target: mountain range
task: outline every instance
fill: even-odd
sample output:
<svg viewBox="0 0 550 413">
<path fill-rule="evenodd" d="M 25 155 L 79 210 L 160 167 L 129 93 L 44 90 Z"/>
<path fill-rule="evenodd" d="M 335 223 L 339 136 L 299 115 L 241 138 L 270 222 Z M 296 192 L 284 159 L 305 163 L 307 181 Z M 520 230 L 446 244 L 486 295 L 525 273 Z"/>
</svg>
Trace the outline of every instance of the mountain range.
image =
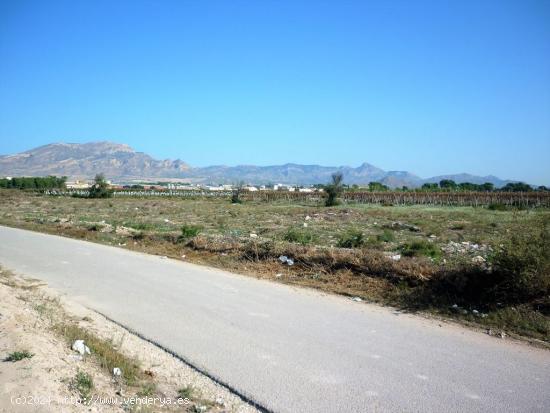
<svg viewBox="0 0 550 413">
<path fill-rule="evenodd" d="M 119 182 L 129 182 L 137 180 L 165 179 L 170 178 L 183 180 L 194 183 L 210 183 L 221 184 L 242 181 L 256 185 L 274 183 L 308 185 L 328 182 L 333 173 L 339 171 L 343 173 L 345 184 L 367 184 L 375 180 L 390 187 L 417 187 L 428 182 L 438 182 L 443 179 L 451 179 L 458 183 L 469 182 L 478 184 L 489 182 L 499 187 L 513 181 L 503 180 L 494 176 L 477 176 L 464 173 L 439 176 L 424 179 L 407 171 L 386 171 L 367 163 L 355 168 L 347 166 L 331 166 L 288 164 L 271 166 L 255 166 L 251 165 L 192 167 L 180 160 L 157 160 L 142 152 L 136 152 L 128 145 L 109 142 L 92 142 L 83 144 L 73 143 L 55 143 L 46 145 L 17 154 L 0 156 L 0 176 L 44 176 L 48 175 L 67 176 L 71 179 L 90 179 L 101 171 L 109 179 Z"/>
</svg>

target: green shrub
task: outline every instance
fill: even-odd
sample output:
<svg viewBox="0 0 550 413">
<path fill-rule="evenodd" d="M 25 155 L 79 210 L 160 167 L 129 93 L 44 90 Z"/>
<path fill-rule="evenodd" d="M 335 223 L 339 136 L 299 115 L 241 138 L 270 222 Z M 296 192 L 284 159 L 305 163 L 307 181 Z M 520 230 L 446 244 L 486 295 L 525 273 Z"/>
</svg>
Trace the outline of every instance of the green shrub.
<svg viewBox="0 0 550 413">
<path fill-rule="evenodd" d="M 508 209 L 509 208 L 505 205 L 500 203 L 490 203 L 487 208 L 490 210 L 495 211 L 507 211 Z"/>
<path fill-rule="evenodd" d="M 26 358 L 31 358 L 35 355 L 26 350 L 21 350 L 23 351 L 16 351 L 9 354 L 4 360 L 8 362 L 16 362 L 22 360 Z"/>
<path fill-rule="evenodd" d="M 377 235 L 377 239 L 378 241 L 387 243 L 395 241 L 395 236 L 393 232 L 391 230 L 385 229 L 382 234 Z"/>
<path fill-rule="evenodd" d="M 337 244 L 338 247 L 343 248 L 357 248 L 361 247 L 365 244 L 365 240 L 364 236 L 362 232 L 358 230 L 351 230 L 343 234 L 339 238 Z"/>
<path fill-rule="evenodd" d="M 495 294 L 497 298 L 506 301 L 520 302 L 550 295 L 550 222 L 546 219 L 533 234 L 523 230 L 514 231 L 510 238 L 503 243 L 501 248 L 497 250 L 491 260 L 493 271 L 496 276 Z"/>
<path fill-rule="evenodd" d="M 182 399 L 192 399 L 193 397 L 194 392 L 194 388 L 190 386 L 185 386 L 187 387 L 180 388 L 178 391 L 178 397 Z"/>
<path fill-rule="evenodd" d="M 91 376 L 85 372 L 79 371 L 76 376 L 74 380 L 74 386 L 75 388 L 83 399 L 87 399 L 89 397 L 94 385 L 93 384 L 93 380 Z"/>
<path fill-rule="evenodd" d="M 402 246 L 402 254 L 409 257 L 418 256 L 426 256 L 434 259 L 438 259 L 441 255 L 441 250 L 437 246 L 432 243 L 422 240 L 414 241 L 410 243 L 406 244 Z"/>
<path fill-rule="evenodd" d="M 183 225 L 181 229 L 180 241 L 181 240 L 186 240 L 190 238 L 192 238 L 198 235 L 201 231 L 201 227 L 192 225 Z"/>
<path fill-rule="evenodd" d="M 289 228 L 282 238 L 286 241 L 306 245 L 311 243 L 316 239 L 313 233 L 309 231 L 306 231 L 293 228 Z"/>
</svg>

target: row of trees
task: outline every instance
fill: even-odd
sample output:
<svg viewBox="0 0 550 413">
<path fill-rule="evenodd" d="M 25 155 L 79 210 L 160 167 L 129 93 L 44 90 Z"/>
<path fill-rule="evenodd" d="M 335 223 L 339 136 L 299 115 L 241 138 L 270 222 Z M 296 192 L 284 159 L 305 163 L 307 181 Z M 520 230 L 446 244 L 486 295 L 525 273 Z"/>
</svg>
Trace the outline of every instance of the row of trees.
<svg viewBox="0 0 550 413">
<path fill-rule="evenodd" d="M 48 176 L 46 177 L 20 177 L 6 178 L 0 179 L 0 188 L 12 189 L 61 189 L 65 188 L 66 181 L 67 177 L 62 177 Z"/>
<path fill-rule="evenodd" d="M 453 180 L 445 179 L 437 183 L 425 183 L 419 188 L 412 189 L 405 186 L 393 190 L 398 191 L 419 191 L 464 191 L 487 192 L 499 191 L 510 192 L 521 192 L 544 191 L 548 191 L 549 188 L 542 186 L 535 188 L 523 182 L 509 183 L 501 188 L 495 188 L 494 184 L 488 182 L 481 184 L 476 184 L 468 182 L 457 183 Z M 392 189 L 385 185 L 379 182 L 370 182 L 367 187 L 361 187 L 357 185 L 347 186 L 349 185 L 341 184 L 344 191 L 353 191 L 358 192 L 367 190 L 373 192 L 391 191 Z"/>
</svg>

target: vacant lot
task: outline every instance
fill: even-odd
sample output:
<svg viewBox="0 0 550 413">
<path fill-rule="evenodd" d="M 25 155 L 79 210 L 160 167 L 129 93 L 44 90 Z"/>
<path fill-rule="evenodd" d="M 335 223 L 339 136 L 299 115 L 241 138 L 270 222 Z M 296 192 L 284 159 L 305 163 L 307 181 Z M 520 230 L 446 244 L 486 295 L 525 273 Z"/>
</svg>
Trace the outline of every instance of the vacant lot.
<svg viewBox="0 0 550 413">
<path fill-rule="evenodd" d="M 491 333 L 500 334 L 501 330 L 550 341 L 550 312 L 548 260 L 550 209 L 497 209 L 465 207 L 427 207 L 423 206 L 389 207 L 351 204 L 328 208 L 313 204 L 277 201 L 273 203 L 249 202 L 234 205 L 225 199 L 118 198 L 99 200 L 41 196 L 31 193 L 3 190 L 0 194 L 0 224 L 64 235 L 216 266 L 282 282 L 303 285 L 410 309 L 434 312 L 489 328 Z M 279 256 L 286 256 L 293 261 L 280 260 Z"/>
</svg>

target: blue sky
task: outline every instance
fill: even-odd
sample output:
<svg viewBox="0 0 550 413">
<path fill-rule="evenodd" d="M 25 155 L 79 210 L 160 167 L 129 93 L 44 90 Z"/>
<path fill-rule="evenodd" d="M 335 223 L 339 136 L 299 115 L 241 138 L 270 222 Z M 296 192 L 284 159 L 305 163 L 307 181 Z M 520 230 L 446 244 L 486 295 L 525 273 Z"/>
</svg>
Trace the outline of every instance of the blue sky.
<svg viewBox="0 0 550 413">
<path fill-rule="evenodd" d="M 159 158 L 180 158 L 194 166 L 217 164 L 277 164 L 289 162 L 331 165 L 358 165 L 365 161 L 389 170 L 408 170 L 425 177 L 446 173 L 470 172 L 550 185 L 550 1 L 519 0 L 515 1 L 329 1 L 0 1 L 0 153 L 13 153 L 55 141 L 76 142 L 107 140 L 125 143 Z"/>
</svg>

